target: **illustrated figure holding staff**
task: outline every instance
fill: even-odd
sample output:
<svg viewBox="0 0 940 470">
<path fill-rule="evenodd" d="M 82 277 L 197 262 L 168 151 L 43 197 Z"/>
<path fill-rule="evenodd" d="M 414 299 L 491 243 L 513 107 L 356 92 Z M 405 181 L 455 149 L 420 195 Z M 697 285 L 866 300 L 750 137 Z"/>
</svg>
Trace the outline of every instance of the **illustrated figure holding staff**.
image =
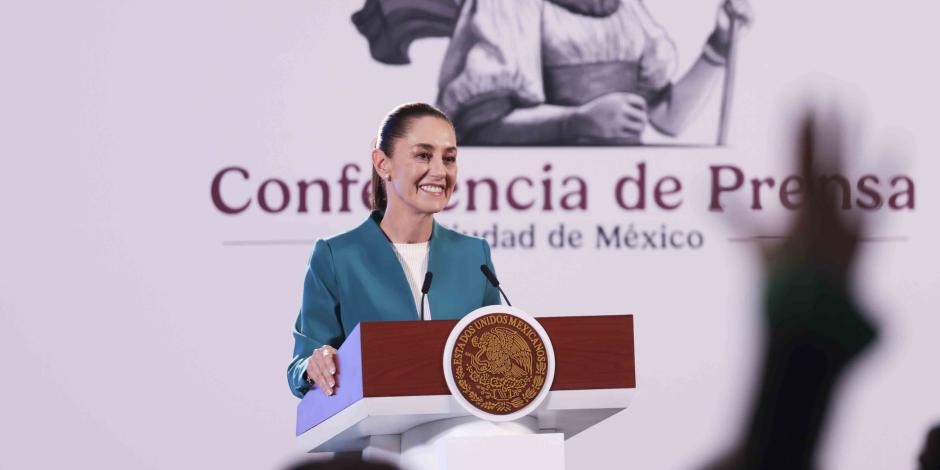
<svg viewBox="0 0 940 470">
<path fill-rule="evenodd" d="M 369 41 L 374 58 L 391 63 L 407 63 L 406 46 L 417 37 L 450 35 L 451 39 L 440 72 L 437 105 L 453 119 L 460 141 L 466 145 L 638 145 L 648 124 L 664 135 L 678 136 L 702 108 L 712 90 L 725 78 L 720 134 L 726 134 L 730 102 L 733 59 L 735 32 L 752 21 L 753 15 L 749 0 L 725 0 L 719 7 L 715 26 L 696 62 L 676 80 L 677 49 L 665 30 L 654 21 L 642 0 L 466 0 L 456 8 L 452 0 L 417 0 L 399 3 L 397 12 L 377 0 L 369 0 L 353 20 Z M 399 47 L 379 46 L 378 41 L 397 41 Z M 429 14 L 415 16 L 417 9 Z"/>
</svg>

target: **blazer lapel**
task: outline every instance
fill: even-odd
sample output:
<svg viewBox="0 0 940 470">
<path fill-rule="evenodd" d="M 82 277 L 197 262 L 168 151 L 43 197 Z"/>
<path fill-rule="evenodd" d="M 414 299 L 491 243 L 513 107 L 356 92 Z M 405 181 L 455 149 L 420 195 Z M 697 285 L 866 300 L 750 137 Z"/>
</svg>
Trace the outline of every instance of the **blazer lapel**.
<svg viewBox="0 0 940 470">
<path fill-rule="evenodd" d="M 418 320 L 418 314 L 412 292 L 401 264 L 390 241 L 379 226 L 382 218 L 382 212 L 374 211 L 370 216 L 371 222 L 367 224 L 368 235 L 365 240 L 369 244 L 367 252 L 374 256 L 372 262 L 378 271 L 376 275 L 392 286 L 393 298 L 389 298 L 387 304 L 394 317 L 401 320 Z"/>
<path fill-rule="evenodd" d="M 459 260 L 454 258 L 454 254 L 448 247 L 447 232 L 441 229 L 436 220 L 433 225 L 429 248 L 428 271 L 433 273 L 432 285 L 428 295 L 428 301 L 432 319 L 438 320 L 459 318 L 461 316 L 454 314 L 451 300 L 456 299 L 457 292 L 453 290 L 461 284 L 457 278 L 458 271 L 455 267 Z"/>
</svg>

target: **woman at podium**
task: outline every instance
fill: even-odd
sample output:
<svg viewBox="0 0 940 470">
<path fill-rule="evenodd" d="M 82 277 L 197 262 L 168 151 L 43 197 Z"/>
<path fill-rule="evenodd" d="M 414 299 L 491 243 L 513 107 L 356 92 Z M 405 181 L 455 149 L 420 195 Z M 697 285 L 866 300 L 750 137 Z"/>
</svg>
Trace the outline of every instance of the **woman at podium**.
<svg viewBox="0 0 940 470">
<path fill-rule="evenodd" d="M 364 222 L 350 231 L 316 242 L 306 270 L 301 308 L 293 329 L 294 343 L 293 357 L 287 372 L 289 384 L 294 395 L 301 397 L 314 386 L 330 396 L 335 386 L 335 351 L 358 323 L 366 321 L 395 321 L 429 319 L 457 319 L 480 307 L 499 303 L 499 293 L 479 271 L 483 263 L 493 270 L 489 245 L 485 240 L 463 235 L 443 227 L 434 220 L 434 215 L 446 207 L 455 187 L 457 172 L 456 134 L 452 123 L 444 113 L 428 104 L 412 103 L 400 106 L 389 113 L 381 125 L 372 154 L 372 201 L 374 210 Z M 422 286 L 427 288 L 427 296 L 422 296 Z"/>
</svg>

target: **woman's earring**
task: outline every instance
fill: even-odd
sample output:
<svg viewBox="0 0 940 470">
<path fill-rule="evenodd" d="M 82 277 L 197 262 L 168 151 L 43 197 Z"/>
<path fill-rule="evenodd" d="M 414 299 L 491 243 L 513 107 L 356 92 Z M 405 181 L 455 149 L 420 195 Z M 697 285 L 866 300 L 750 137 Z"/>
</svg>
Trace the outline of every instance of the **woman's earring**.
<svg viewBox="0 0 940 470">
<path fill-rule="evenodd" d="M 391 175 L 389 174 L 387 175 L 386 176 L 386 180 L 390 182 L 391 182 Z"/>
</svg>

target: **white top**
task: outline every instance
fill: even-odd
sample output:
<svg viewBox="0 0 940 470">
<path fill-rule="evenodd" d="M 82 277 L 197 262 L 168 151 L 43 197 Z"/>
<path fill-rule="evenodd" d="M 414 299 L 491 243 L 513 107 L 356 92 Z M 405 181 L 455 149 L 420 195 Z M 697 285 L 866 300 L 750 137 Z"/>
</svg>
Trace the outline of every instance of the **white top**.
<svg viewBox="0 0 940 470">
<path fill-rule="evenodd" d="M 421 308 L 421 289 L 427 269 L 428 264 L 429 242 L 407 244 L 401 243 L 393 243 L 394 250 L 401 264 L 413 295 L 417 311 L 420 316 Z M 424 313 L 424 319 L 431 320 L 431 315 L 430 308 L 426 298 L 425 300 Z"/>
</svg>

